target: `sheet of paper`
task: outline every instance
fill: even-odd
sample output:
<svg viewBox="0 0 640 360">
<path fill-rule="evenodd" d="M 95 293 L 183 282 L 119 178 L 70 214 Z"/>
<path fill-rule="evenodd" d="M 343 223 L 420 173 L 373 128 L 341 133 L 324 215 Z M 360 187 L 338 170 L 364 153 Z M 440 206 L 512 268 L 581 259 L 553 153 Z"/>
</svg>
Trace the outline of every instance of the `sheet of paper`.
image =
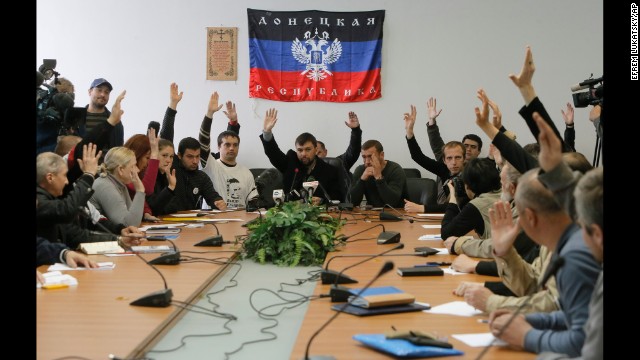
<svg viewBox="0 0 640 360">
<path fill-rule="evenodd" d="M 199 228 L 204 227 L 204 224 L 200 223 L 192 223 L 194 224 L 189 224 L 184 227 L 186 228 Z"/>
<path fill-rule="evenodd" d="M 185 223 L 175 223 L 173 224 L 151 225 L 144 226 L 139 228 L 140 231 L 146 231 L 150 229 L 165 228 L 172 228 L 184 226 L 187 224 Z"/>
<path fill-rule="evenodd" d="M 424 228 L 427 229 L 441 229 L 441 224 L 426 224 L 421 226 Z"/>
<path fill-rule="evenodd" d="M 419 213 L 415 215 L 419 217 L 438 219 L 442 219 L 444 217 L 444 213 Z"/>
<path fill-rule="evenodd" d="M 490 345 L 495 346 L 505 346 L 507 345 L 504 341 L 497 339 L 490 333 L 463 334 L 453 334 L 452 337 L 464 343 L 469 346 L 474 347 L 485 347 Z M 495 338 L 495 342 L 491 343 L 493 342 Z"/>
<path fill-rule="evenodd" d="M 446 274 L 457 275 L 461 275 L 468 274 L 464 272 L 460 272 L 453 269 L 449 266 L 450 267 L 442 268 L 444 273 Z"/>
<path fill-rule="evenodd" d="M 64 284 L 70 286 L 74 286 L 78 284 L 78 282 L 76 278 L 68 274 L 63 274 L 59 271 L 50 271 L 42 274 L 45 280 L 45 285 L 51 285 Z M 36 281 L 36 287 L 40 289 L 43 285 Z"/>
<path fill-rule="evenodd" d="M 418 240 L 442 240 L 441 235 L 442 234 L 426 234 L 428 235 L 423 235 L 418 238 Z"/>
<path fill-rule="evenodd" d="M 78 266 L 77 268 L 72 268 L 65 264 L 59 263 L 52 265 L 48 268 L 48 271 L 62 271 L 85 270 L 110 270 L 114 268 L 115 268 L 115 263 L 111 262 L 97 262 L 98 268 L 87 268 Z"/>
<path fill-rule="evenodd" d="M 460 316 L 470 317 L 476 315 L 482 314 L 483 312 L 474 308 L 470 305 L 463 301 L 455 301 L 432 307 L 430 310 L 422 310 L 427 313 L 446 314 Z"/>
<path fill-rule="evenodd" d="M 181 214 L 171 214 L 168 216 L 175 217 L 197 217 L 198 213 L 185 213 Z"/>
<path fill-rule="evenodd" d="M 448 255 L 449 253 L 448 249 L 446 248 L 433 248 L 439 251 L 437 254 Z"/>
</svg>

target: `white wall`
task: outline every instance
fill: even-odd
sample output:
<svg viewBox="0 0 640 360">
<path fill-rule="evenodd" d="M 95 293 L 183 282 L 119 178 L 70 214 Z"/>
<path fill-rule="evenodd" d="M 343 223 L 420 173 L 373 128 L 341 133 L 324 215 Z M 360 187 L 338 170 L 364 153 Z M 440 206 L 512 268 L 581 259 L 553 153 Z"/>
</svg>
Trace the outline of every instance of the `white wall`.
<svg viewBox="0 0 640 360">
<path fill-rule="evenodd" d="M 570 86 L 591 75 L 600 76 L 603 71 L 603 2 L 594 0 L 489 0 L 441 0 L 295 1 L 134 0 L 61 0 L 53 1 L 37 0 L 37 57 L 33 66 L 37 68 L 45 57 L 58 59 L 57 71 L 76 85 L 76 107 L 88 104 L 87 90 L 92 79 L 103 76 L 115 86 L 109 106 L 123 89 L 128 91 L 123 104 L 125 137 L 144 132 L 149 121 L 161 121 L 168 102 L 169 84 L 175 81 L 185 94 L 178 108 L 175 140 L 197 135 L 211 92 L 218 91 L 223 101 L 230 100 L 236 102 L 242 129 L 239 161 L 249 167 L 270 167 L 258 138 L 265 110 L 273 106 L 279 110 L 279 120 L 274 132 L 283 151 L 290 148 L 299 132 L 308 131 L 327 144 L 331 157 L 346 150 L 350 132 L 343 123 L 349 111 L 357 112 L 363 131 L 363 140 L 379 139 L 385 147 L 386 158 L 396 161 L 405 167 L 419 167 L 410 158 L 404 137 L 403 113 L 414 103 L 418 108 L 417 138 L 425 153 L 432 156 L 426 135 L 426 100 L 434 95 L 443 109 L 439 122 L 444 140 L 460 140 L 467 133 L 478 133 L 486 144 L 488 140 L 475 125 L 476 90 L 481 87 L 501 106 L 505 127 L 516 132 L 520 143 L 524 144 L 535 141 L 517 111 L 523 104 L 520 94 L 508 78 L 508 73 L 518 73 L 522 65 L 525 46 L 531 44 L 537 69 L 533 82 L 539 95 L 561 132 L 564 128 L 560 110 L 571 98 Z M 352 103 L 306 102 L 294 103 L 248 98 L 248 73 L 247 8 L 271 10 L 315 10 L 338 11 L 385 10 L 382 71 L 382 98 L 375 101 Z M 231 26 L 239 28 L 238 51 L 238 80 L 234 82 L 205 81 L 206 31 L 207 26 Z M 576 148 L 592 160 L 596 133 L 588 118 L 588 109 L 576 109 Z M 220 112 L 215 115 L 212 131 L 215 135 L 226 127 L 226 117 Z M 489 147 L 485 144 L 482 153 L 486 155 Z M 422 168 L 423 176 L 433 177 Z"/>
</svg>

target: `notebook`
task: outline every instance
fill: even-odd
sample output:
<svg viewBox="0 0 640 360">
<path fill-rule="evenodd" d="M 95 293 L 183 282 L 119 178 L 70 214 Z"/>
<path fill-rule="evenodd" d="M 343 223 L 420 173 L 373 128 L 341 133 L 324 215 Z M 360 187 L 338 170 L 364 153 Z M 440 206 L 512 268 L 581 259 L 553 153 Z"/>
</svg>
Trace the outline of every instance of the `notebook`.
<svg viewBox="0 0 640 360">
<path fill-rule="evenodd" d="M 104 242 L 81 243 L 79 247 L 82 252 L 89 255 L 104 254 L 123 253 L 126 251 L 121 247 L 119 246 L 117 241 L 107 241 Z"/>
<path fill-rule="evenodd" d="M 346 304 L 337 304 L 332 306 L 331 308 L 336 311 L 341 311 L 350 314 L 358 316 L 367 316 L 389 314 L 419 311 L 426 310 L 430 309 L 430 305 L 415 303 L 416 302 L 404 305 L 398 305 L 381 307 L 371 308 L 365 308 L 351 305 L 347 305 L 343 310 L 342 307 Z"/>
</svg>

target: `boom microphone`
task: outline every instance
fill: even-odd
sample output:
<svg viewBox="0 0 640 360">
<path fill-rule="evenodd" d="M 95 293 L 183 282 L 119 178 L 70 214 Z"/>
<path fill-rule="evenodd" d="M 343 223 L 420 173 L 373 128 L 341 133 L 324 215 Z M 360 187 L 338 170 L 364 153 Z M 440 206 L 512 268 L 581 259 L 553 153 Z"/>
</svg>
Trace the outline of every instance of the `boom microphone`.
<svg viewBox="0 0 640 360">
<path fill-rule="evenodd" d="M 337 285 L 339 279 L 343 277 L 343 272 L 356 266 L 380 256 L 384 256 L 385 254 L 395 250 L 404 248 L 404 244 L 398 244 L 397 246 L 384 252 L 375 255 L 367 258 L 361 261 L 351 265 L 345 268 L 337 275 L 335 283 L 331 287 L 329 295 L 331 299 L 331 302 L 342 302 L 347 301 L 352 294 L 351 289 L 346 287 Z"/>
<path fill-rule="evenodd" d="M 394 247 L 377 254 L 355 255 L 340 255 L 332 257 L 327 263 L 325 267 L 321 272 L 321 278 L 322 284 L 334 284 L 357 283 L 358 281 L 349 277 L 350 276 L 343 275 L 343 272 L 353 267 L 363 263 L 377 257 L 385 255 L 389 252 L 403 248 L 405 244 L 399 244 Z M 368 258 L 349 266 L 338 272 L 328 269 L 329 264 L 334 258 L 339 257 L 362 257 L 364 256 Z"/>
<path fill-rule="evenodd" d="M 601 78 L 592 79 L 588 79 L 578 84 L 572 85 L 570 88 L 572 92 L 574 92 L 590 88 L 593 84 L 596 84 L 603 81 L 603 77 L 599 77 Z"/>
<path fill-rule="evenodd" d="M 310 358 L 309 355 L 310 346 L 315 337 L 334 320 L 339 314 L 343 312 L 346 307 L 350 305 L 353 300 L 345 302 L 345 304 L 341 308 L 337 310 L 335 314 L 312 335 L 307 345 L 304 358 L 301 360 L 335 360 L 335 357 L 329 355 L 327 356 L 314 356 Z M 394 263 L 388 260 L 383 266 L 379 272 L 366 286 L 359 290 L 357 294 L 353 298 L 354 300 L 358 298 L 365 291 L 379 278 L 386 273 L 390 271 L 394 268 Z"/>
<path fill-rule="evenodd" d="M 143 257 L 136 253 L 134 254 L 158 273 L 163 281 L 164 289 L 153 292 L 131 302 L 129 305 L 149 307 L 166 307 L 170 306 L 173 295 L 172 290 L 168 288 L 166 280 L 162 273 L 152 264 L 144 259 Z M 79 206 L 80 214 L 85 217 L 91 220 L 91 216 L 87 212 L 89 211 L 83 206 Z M 113 236 L 117 236 L 99 222 L 95 223 L 102 229 Z M 174 247 L 175 249 L 175 244 L 172 243 Z"/>
<path fill-rule="evenodd" d="M 385 208 L 389 208 L 400 216 L 399 217 L 400 220 L 405 219 L 409 221 L 409 223 L 413 223 L 414 221 L 414 219 L 410 216 L 403 214 L 389 204 L 385 204 L 382 211 L 381 210 L 380 218 L 382 221 L 384 210 Z M 391 215 L 387 213 L 386 212 L 385 216 Z"/>
</svg>

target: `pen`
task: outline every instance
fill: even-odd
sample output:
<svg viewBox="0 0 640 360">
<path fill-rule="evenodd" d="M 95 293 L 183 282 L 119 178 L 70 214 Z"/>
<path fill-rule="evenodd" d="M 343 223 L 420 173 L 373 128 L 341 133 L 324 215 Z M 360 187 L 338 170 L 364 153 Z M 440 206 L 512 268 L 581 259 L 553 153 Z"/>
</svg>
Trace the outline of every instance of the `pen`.
<svg viewBox="0 0 640 360">
<path fill-rule="evenodd" d="M 488 324 L 490 322 L 486 319 L 478 319 L 477 321 L 480 323 Z"/>
<path fill-rule="evenodd" d="M 413 265 L 415 266 L 413 267 L 426 267 L 443 266 L 447 266 L 452 264 L 449 262 L 428 262 L 424 264 Z"/>
</svg>

